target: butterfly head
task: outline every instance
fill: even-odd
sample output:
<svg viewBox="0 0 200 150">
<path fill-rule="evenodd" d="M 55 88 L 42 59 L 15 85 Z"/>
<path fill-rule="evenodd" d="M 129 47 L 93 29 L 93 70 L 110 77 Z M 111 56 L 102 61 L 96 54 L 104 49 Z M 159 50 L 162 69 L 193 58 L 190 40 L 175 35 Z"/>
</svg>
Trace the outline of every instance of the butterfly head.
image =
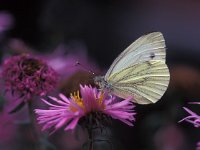
<svg viewBox="0 0 200 150">
<path fill-rule="evenodd" d="M 98 76 L 94 77 L 94 83 L 99 86 L 101 90 L 104 90 L 110 93 L 112 92 L 112 85 L 107 82 L 104 78 L 104 76 Z"/>
<path fill-rule="evenodd" d="M 104 79 L 104 76 L 95 76 L 94 79 L 94 83 L 100 87 L 102 90 L 104 86 L 105 86 L 106 82 Z"/>
</svg>

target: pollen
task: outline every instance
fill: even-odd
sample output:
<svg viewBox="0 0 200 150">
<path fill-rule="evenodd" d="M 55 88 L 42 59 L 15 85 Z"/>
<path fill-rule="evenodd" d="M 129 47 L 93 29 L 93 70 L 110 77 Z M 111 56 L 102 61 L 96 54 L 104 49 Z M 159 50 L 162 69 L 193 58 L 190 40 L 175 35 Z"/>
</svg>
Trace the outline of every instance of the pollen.
<svg viewBox="0 0 200 150">
<path fill-rule="evenodd" d="M 98 99 L 99 105 L 101 105 L 103 101 L 104 97 L 104 93 L 102 92 L 101 91 L 100 97 Z"/>
<path fill-rule="evenodd" d="M 71 93 L 70 92 L 70 96 L 74 103 L 75 103 L 80 107 L 84 109 L 84 105 L 83 100 L 80 96 L 79 91 L 75 92 L 73 94 Z M 77 108 L 75 106 L 71 105 L 70 105 L 70 110 L 74 112 L 78 111 L 77 110 Z"/>
</svg>

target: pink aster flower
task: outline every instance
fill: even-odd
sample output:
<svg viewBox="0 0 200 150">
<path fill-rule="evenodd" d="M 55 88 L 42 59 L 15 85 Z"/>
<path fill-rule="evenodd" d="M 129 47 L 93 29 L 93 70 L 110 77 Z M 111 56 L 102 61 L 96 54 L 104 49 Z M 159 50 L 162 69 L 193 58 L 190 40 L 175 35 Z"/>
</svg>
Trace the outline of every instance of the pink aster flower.
<svg viewBox="0 0 200 150">
<path fill-rule="evenodd" d="M 186 117 L 179 121 L 180 122 L 186 121 L 192 124 L 197 128 L 200 127 L 200 116 L 195 113 L 189 109 L 185 107 L 183 107 L 184 110 L 189 113 L 189 116 Z"/>
<path fill-rule="evenodd" d="M 4 82 L 6 92 L 10 92 L 15 97 L 23 99 L 23 101 L 27 101 L 31 99 L 33 95 L 34 97 L 35 95 L 39 96 L 43 96 L 54 89 L 55 88 L 57 83 L 58 77 L 57 73 L 43 61 L 28 54 L 21 54 L 23 55 L 14 56 L 9 58 L 5 60 L 3 65 L 2 67 L 2 71 L 1 75 Z"/>
<path fill-rule="evenodd" d="M 80 93 L 82 97 L 79 96 L 79 92 L 75 93 L 69 98 L 65 97 L 63 94 L 59 94 L 59 98 L 52 97 L 48 96 L 52 101 L 52 103 L 51 103 L 44 99 L 42 99 L 46 104 L 50 106 L 48 110 L 36 109 L 35 111 L 38 116 L 37 120 L 38 120 L 39 124 L 44 124 L 43 126 L 43 130 L 54 128 L 54 131 L 64 126 L 65 127 L 65 131 L 67 130 L 74 129 L 78 123 L 80 119 L 88 116 L 92 114 L 93 115 L 97 115 L 99 116 L 94 116 L 94 117 L 96 121 L 100 121 L 102 120 L 101 116 L 106 117 L 103 115 L 109 116 L 115 119 L 117 119 L 121 121 L 130 126 L 133 126 L 133 121 L 135 121 L 134 117 L 135 113 L 133 109 L 135 107 L 132 103 L 131 101 L 131 97 L 119 102 L 113 97 L 108 96 L 107 94 L 97 90 L 96 88 L 92 88 L 91 86 L 85 86 L 80 86 Z"/>
<path fill-rule="evenodd" d="M 180 122 L 181 122 L 185 121 L 190 123 L 194 125 L 194 127 L 199 128 L 200 126 L 200 116 L 194 112 L 189 109 L 185 107 L 183 107 L 184 110 L 190 114 L 190 115 L 186 117 L 179 121 Z M 200 150 L 200 142 L 197 142 L 196 149 L 196 150 Z M 200 102 L 190 102 L 190 104 L 200 104 Z"/>
</svg>

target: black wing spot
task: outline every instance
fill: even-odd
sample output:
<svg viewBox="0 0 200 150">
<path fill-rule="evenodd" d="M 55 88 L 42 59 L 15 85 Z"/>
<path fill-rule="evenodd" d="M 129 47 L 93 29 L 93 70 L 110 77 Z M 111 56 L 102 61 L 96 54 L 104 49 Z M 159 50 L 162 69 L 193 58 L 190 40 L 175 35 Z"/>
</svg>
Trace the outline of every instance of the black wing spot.
<svg viewBox="0 0 200 150">
<path fill-rule="evenodd" d="M 151 52 L 153 53 L 150 53 L 150 57 L 151 59 L 155 58 L 155 53 Z"/>
</svg>

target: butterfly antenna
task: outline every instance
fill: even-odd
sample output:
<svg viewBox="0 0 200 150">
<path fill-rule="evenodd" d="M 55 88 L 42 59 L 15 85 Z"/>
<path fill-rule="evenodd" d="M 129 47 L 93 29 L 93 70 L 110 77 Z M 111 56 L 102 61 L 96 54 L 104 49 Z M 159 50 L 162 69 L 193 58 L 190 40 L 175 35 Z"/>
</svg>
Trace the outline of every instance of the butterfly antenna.
<svg viewBox="0 0 200 150">
<path fill-rule="evenodd" d="M 76 61 L 75 66 L 80 66 L 82 68 L 86 71 L 87 71 L 93 75 L 95 75 L 95 73 L 93 72 L 87 67 L 82 64 L 78 61 Z"/>
</svg>

